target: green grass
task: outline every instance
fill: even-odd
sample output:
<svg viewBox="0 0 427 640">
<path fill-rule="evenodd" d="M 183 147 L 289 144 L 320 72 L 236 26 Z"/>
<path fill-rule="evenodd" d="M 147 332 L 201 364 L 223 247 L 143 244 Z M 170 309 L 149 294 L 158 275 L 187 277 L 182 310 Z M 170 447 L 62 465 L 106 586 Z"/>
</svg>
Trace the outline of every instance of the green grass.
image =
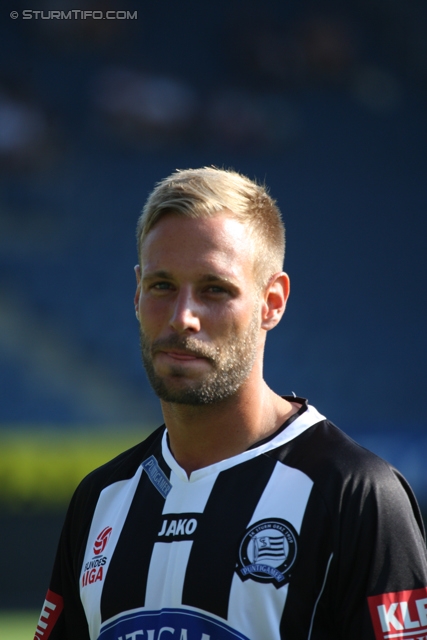
<svg viewBox="0 0 427 640">
<path fill-rule="evenodd" d="M 36 504 L 49 507 L 62 506 L 67 504 L 73 491 L 82 478 L 88 473 L 146 437 L 150 430 L 136 429 L 79 429 L 71 430 L 47 429 L 43 430 L 29 429 L 13 429 L 1 428 L 0 433 L 0 502 L 5 505 Z"/>
<path fill-rule="evenodd" d="M 33 640 L 40 613 L 39 611 L 23 611 L 5 612 L 0 611 L 0 640 Z"/>
</svg>

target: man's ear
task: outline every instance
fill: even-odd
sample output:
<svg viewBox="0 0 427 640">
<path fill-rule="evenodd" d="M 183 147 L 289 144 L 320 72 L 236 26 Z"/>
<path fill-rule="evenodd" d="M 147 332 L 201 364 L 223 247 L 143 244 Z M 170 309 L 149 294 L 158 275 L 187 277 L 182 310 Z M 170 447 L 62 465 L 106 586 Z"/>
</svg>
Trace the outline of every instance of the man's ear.
<svg viewBox="0 0 427 640">
<path fill-rule="evenodd" d="M 134 268 L 136 279 L 137 285 L 134 300 L 135 313 L 138 320 L 139 320 L 139 301 L 141 286 L 141 270 L 139 264 L 137 264 Z"/>
<path fill-rule="evenodd" d="M 275 327 L 280 322 L 285 310 L 290 291 L 290 280 L 288 274 L 281 272 L 272 276 L 264 289 L 264 293 L 262 306 L 261 327 L 267 331 Z"/>
</svg>

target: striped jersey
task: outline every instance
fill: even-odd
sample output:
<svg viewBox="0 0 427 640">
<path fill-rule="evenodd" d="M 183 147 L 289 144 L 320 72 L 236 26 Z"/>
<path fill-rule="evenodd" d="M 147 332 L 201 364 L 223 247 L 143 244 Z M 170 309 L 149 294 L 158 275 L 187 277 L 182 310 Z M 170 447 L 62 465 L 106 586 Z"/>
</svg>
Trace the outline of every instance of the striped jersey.
<svg viewBox="0 0 427 640">
<path fill-rule="evenodd" d="M 356 444 L 303 399 L 288 398 L 302 406 L 274 435 L 240 454 L 193 472 L 189 478 L 170 452 L 166 427 L 160 427 L 144 441 L 87 476 L 77 489 L 68 510 L 49 587 L 34 640 L 350 640 L 427 639 L 427 559 L 422 522 L 414 496 L 404 479 L 387 463 Z"/>
</svg>

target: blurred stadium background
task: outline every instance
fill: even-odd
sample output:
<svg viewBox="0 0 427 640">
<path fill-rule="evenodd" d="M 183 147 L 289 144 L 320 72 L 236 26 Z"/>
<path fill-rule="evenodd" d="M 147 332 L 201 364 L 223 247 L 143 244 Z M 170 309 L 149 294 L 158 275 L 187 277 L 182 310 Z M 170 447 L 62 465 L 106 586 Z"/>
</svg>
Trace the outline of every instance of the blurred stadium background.
<svg viewBox="0 0 427 640">
<path fill-rule="evenodd" d="M 425 511 L 427 505 L 426 420 L 423 404 L 426 386 L 427 70 L 427 6 L 424 0 L 287 0 L 195 2 L 105 0 L 73 3 L 62 0 L 27 3 L 18 0 L 2 7 L 0 29 L 0 382 L 0 610 L 38 609 L 43 601 L 66 504 L 75 485 L 86 472 L 139 439 L 162 420 L 142 370 L 133 308 L 136 218 L 153 183 L 178 168 L 213 164 L 231 167 L 268 184 L 284 215 L 288 242 L 286 268 L 293 284 L 285 320 L 270 336 L 266 358 L 266 379 L 278 392 L 302 395 L 353 437 L 392 462 L 408 477 Z M 98 11 L 96 15 L 57 20 L 49 11 Z M 100 12 L 116 11 L 115 19 L 100 19 Z"/>
</svg>

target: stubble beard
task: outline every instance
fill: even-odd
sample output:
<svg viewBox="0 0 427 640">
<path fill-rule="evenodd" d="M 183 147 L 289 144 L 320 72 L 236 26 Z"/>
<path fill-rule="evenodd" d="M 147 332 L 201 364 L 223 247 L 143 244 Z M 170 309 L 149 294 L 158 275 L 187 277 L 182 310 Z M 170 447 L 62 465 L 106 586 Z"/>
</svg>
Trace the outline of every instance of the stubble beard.
<svg viewBox="0 0 427 640">
<path fill-rule="evenodd" d="M 156 395 L 165 402 L 190 405 L 194 406 L 211 404 L 223 401 L 237 393 L 250 374 L 256 359 L 258 347 L 259 320 L 258 313 L 254 313 L 248 329 L 241 336 L 228 338 L 221 346 L 215 346 L 190 336 L 173 335 L 168 338 L 151 342 L 140 326 L 140 340 L 142 359 L 148 379 Z M 186 384 L 179 387 L 173 384 L 174 379 L 185 378 L 182 365 L 172 368 L 169 376 L 172 380 L 170 383 L 156 372 L 153 361 L 153 357 L 158 350 L 175 349 L 187 349 L 194 355 L 206 358 L 211 366 L 211 370 L 199 379 L 187 380 Z"/>
</svg>

